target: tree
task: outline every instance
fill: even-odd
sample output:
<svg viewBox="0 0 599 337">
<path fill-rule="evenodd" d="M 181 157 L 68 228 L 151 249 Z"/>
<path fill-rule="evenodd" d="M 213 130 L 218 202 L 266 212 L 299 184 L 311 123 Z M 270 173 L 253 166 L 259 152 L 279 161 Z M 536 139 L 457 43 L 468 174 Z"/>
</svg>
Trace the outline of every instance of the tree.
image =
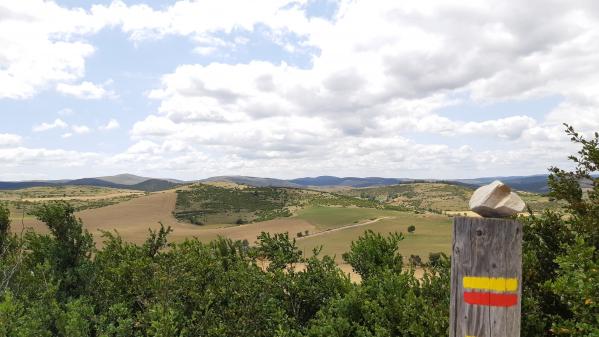
<svg viewBox="0 0 599 337">
<path fill-rule="evenodd" d="M 350 264 L 355 271 L 364 279 L 366 279 L 378 273 L 388 270 L 396 272 L 400 272 L 403 265 L 402 260 L 402 256 L 398 253 L 399 244 L 404 238 L 401 233 L 389 233 L 387 237 L 368 229 L 357 241 L 352 241 L 349 253 L 343 253 L 343 260 Z"/>
<path fill-rule="evenodd" d="M 287 268 L 292 268 L 294 264 L 300 262 L 302 258 L 302 252 L 297 248 L 295 239 L 290 240 L 288 233 L 276 233 L 272 235 L 266 232 L 262 232 L 258 238 L 258 243 L 256 247 L 256 252 L 259 257 L 269 261 L 268 271 L 280 270 Z"/>
<path fill-rule="evenodd" d="M 565 213 L 560 211 L 547 211 L 538 216 L 531 213 L 531 217 L 521 217 L 524 224 L 523 263 L 523 311 L 528 313 L 523 317 L 522 336 L 596 336 L 599 323 L 599 307 L 594 299 L 598 296 L 599 277 L 596 272 L 599 261 L 599 180 L 595 174 L 599 167 L 599 134 L 595 133 L 591 139 L 585 138 L 570 126 L 566 124 L 566 133 L 570 136 L 572 141 L 581 147 L 577 155 L 568 157 L 576 164 L 575 170 L 568 171 L 555 167 L 550 168 L 551 173 L 548 180 L 551 197 L 565 203 Z M 584 191 L 580 183 L 589 187 Z"/>
<path fill-rule="evenodd" d="M 29 239 L 33 245 L 38 247 L 37 261 L 49 260 L 56 273 L 62 276 L 61 288 L 64 296 L 76 294 L 75 289 L 82 290 L 85 285 L 88 278 L 83 274 L 86 270 L 85 266 L 90 260 L 94 245 L 92 237 L 87 230 L 83 229 L 82 221 L 74 216 L 74 209 L 69 203 L 62 202 L 52 202 L 40 206 L 32 212 L 38 219 L 46 224 L 49 229 L 52 236 L 53 240 L 30 234 Z M 50 256 L 45 256 L 47 252 Z"/>
</svg>

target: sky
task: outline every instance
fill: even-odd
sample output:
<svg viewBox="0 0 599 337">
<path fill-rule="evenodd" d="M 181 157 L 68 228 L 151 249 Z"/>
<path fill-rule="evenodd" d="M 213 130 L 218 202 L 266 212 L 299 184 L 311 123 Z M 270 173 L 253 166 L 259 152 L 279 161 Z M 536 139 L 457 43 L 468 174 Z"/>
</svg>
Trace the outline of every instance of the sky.
<svg viewBox="0 0 599 337">
<path fill-rule="evenodd" d="M 430 178 L 442 179 L 542 174 L 551 166 L 568 167 L 567 156 L 578 151 L 563 131 L 566 122 L 587 135 L 599 130 L 599 2 L 592 0 L 477 1 L 473 0 L 313 0 L 79 1 L 0 0 L 0 180 L 65 179 L 126 173 L 191 180 L 221 175 L 244 175 L 281 178 L 325 175 Z"/>
</svg>

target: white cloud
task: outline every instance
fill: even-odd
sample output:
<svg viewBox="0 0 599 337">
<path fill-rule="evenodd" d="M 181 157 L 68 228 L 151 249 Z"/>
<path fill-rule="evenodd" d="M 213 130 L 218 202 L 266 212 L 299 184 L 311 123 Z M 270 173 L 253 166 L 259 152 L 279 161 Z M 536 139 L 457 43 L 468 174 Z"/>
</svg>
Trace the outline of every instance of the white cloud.
<svg viewBox="0 0 599 337">
<path fill-rule="evenodd" d="M 111 98 L 117 96 L 114 92 L 107 90 L 101 85 L 97 85 L 91 82 L 85 81 L 78 84 L 73 84 L 59 83 L 56 87 L 56 91 L 63 94 L 73 96 L 77 98 L 84 99 L 94 99 Z"/>
<path fill-rule="evenodd" d="M 301 66 L 282 62 L 253 61 L 236 64 L 229 59 L 205 64 L 180 65 L 162 77 L 160 85 L 148 94 L 160 104 L 158 110 L 134 124 L 130 132 L 134 144 L 110 161 L 111 165 L 125 165 L 132 162 L 189 175 L 216 173 L 286 174 L 341 173 L 427 176 L 459 172 L 471 175 L 541 170 L 563 158 L 571 149 L 560 124 L 567 121 L 586 131 L 599 128 L 599 46 L 595 42 L 599 36 L 599 8 L 590 1 L 504 1 L 498 4 L 480 0 L 463 2 L 434 0 L 382 1 L 339 1 L 339 9 L 332 21 L 306 17 L 303 7 L 307 1 L 270 0 L 255 2 L 226 0 L 215 2 L 180 1 L 157 10 L 143 4 L 128 6 L 121 1 L 95 6 L 89 11 L 63 9 L 52 3 L 30 1 L 9 10 L 10 20 L 0 22 L 0 31 L 13 32 L 25 27 L 30 40 L 0 33 L 0 40 L 7 40 L 8 51 L 0 51 L 0 97 L 23 98 L 47 87 L 79 97 L 96 98 L 111 96 L 102 86 L 82 81 L 86 60 L 95 48 L 80 38 L 108 26 L 118 27 L 136 43 L 171 35 L 188 36 L 194 44 L 194 52 L 212 57 L 234 53 L 239 46 L 249 44 L 246 37 L 236 36 L 253 30 L 278 44 L 293 56 L 304 55 L 311 61 Z M 562 99 L 560 106 L 540 117 L 525 111 L 504 111 L 487 116 L 463 113 L 445 114 L 442 108 L 454 105 L 509 103 L 550 96 Z M 50 49 L 55 53 L 47 61 L 38 57 Z M 119 126 L 111 120 L 102 130 Z M 39 125 L 42 130 L 52 128 L 55 123 Z"/>
<path fill-rule="evenodd" d="M 71 137 L 74 135 L 70 132 L 68 132 L 63 134 L 62 133 L 61 138 L 66 139 Z"/>
<path fill-rule="evenodd" d="M 51 123 L 47 123 L 45 122 L 39 125 L 34 126 L 33 129 L 34 132 L 40 132 L 49 130 L 57 128 L 63 129 L 69 126 L 68 125 L 68 124 L 61 119 L 57 118 Z"/>
<path fill-rule="evenodd" d="M 77 134 L 83 134 L 88 133 L 92 130 L 87 126 L 83 125 L 72 125 L 72 130 Z"/>
<path fill-rule="evenodd" d="M 95 153 L 89 152 L 70 151 L 61 149 L 33 148 L 20 147 L 0 148 L 0 166 L 1 170 L 0 178 L 3 176 L 13 176 L 18 174 L 22 176 L 26 179 L 27 177 L 24 173 L 31 170 L 32 167 L 44 167 L 44 173 L 51 172 L 48 170 L 54 170 L 60 174 L 64 174 L 73 168 L 92 167 L 91 163 L 101 164 L 101 156 Z M 30 175 L 35 177 L 35 174 Z M 33 172 L 40 172 L 38 170 Z"/>
<path fill-rule="evenodd" d="M 84 11 L 65 9 L 52 2 L 28 0 L 11 2 L 2 7 L 0 14 L 0 40 L 2 44 L 0 51 L 0 98 L 24 99 L 32 96 L 49 84 L 58 81 L 74 81 L 84 75 L 85 59 L 94 52 L 94 47 L 88 43 L 71 37 L 97 30 L 91 18 Z"/>
<path fill-rule="evenodd" d="M 527 116 L 514 116 L 496 120 L 491 120 L 480 122 L 468 122 L 456 128 L 455 132 L 466 134 L 490 135 L 505 139 L 519 139 L 524 132 L 531 129 L 537 125 L 536 121 L 532 118 Z"/>
<path fill-rule="evenodd" d="M 14 134 L 4 133 L 0 133 L 0 147 L 10 146 L 19 145 L 22 141 L 22 137 L 18 135 Z"/>
<path fill-rule="evenodd" d="M 118 129 L 120 126 L 119 122 L 116 119 L 112 118 L 106 123 L 108 124 L 104 125 L 103 125 L 98 128 L 100 130 L 111 130 Z"/>
<path fill-rule="evenodd" d="M 277 64 L 257 61 L 241 64 L 182 65 L 162 78 L 162 86 L 150 92 L 149 97 L 160 102 L 159 112 L 135 124 L 131 132 L 133 138 L 140 142 L 150 140 L 159 147 L 162 141 L 175 139 L 218 158 L 226 158 L 245 168 L 272 166 L 274 160 L 294 162 L 295 167 L 319 166 L 293 161 L 327 162 L 340 170 L 349 163 L 355 168 L 376 163 L 378 170 L 392 172 L 391 167 L 428 170 L 433 173 L 445 164 L 455 172 L 472 172 L 515 163 L 525 154 L 531 154 L 529 168 L 540 169 L 562 160 L 570 149 L 559 125 L 563 120 L 599 124 L 598 104 L 593 103 L 584 113 L 550 113 L 547 118 L 534 119 L 524 111 L 513 111 L 496 118 L 477 116 L 475 121 L 442 115 L 440 108 L 473 100 L 482 104 L 491 104 L 499 100 L 521 100 L 552 95 L 562 96 L 566 102 L 599 93 L 592 70 L 586 74 L 579 68 L 598 67 L 599 51 L 587 45 L 599 28 L 587 3 L 542 5 L 538 3 L 504 2 L 498 6 L 486 2 L 406 1 L 400 5 L 393 1 L 343 1 L 333 21 L 309 20 L 293 5 L 281 17 L 264 19 L 263 23 L 271 28 L 276 43 L 287 44 L 283 31 L 299 34 L 302 38 L 293 46 L 298 49 L 315 48 L 311 67 L 302 68 L 284 63 Z M 159 27 L 139 26 L 131 31 L 134 36 L 206 33 L 205 26 L 186 21 L 187 13 L 174 11 L 175 6 L 158 15 L 166 21 L 153 20 Z M 419 144 L 406 137 L 415 132 L 454 138 L 448 142 L 459 145 Z M 201 41 L 214 48 L 234 48 L 217 39 L 205 38 Z M 479 141 L 504 154 L 505 162 L 499 165 L 499 156 L 480 148 Z M 545 145 L 556 150 L 546 155 L 531 156 Z M 369 151 L 380 152 L 380 157 L 359 150 L 366 144 L 377 144 Z M 584 54 L 589 57 L 567 58 L 565 54 Z M 542 136 L 550 132 L 558 133 L 551 139 Z M 521 169 L 524 165 L 514 164 L 513 170 Z M 456 158 L 443 152 L 458 153 Z"/>
</svg>

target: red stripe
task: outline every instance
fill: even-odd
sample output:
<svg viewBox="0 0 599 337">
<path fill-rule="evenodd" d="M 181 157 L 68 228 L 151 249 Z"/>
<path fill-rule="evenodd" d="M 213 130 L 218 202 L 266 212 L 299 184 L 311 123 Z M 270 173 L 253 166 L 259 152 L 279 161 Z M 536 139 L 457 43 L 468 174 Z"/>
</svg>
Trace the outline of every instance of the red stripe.
<svg viewBox="0 0 599 337">
<path fill-rule="evenodd" d="M 519 297 L 515 294 L 497 294 L 493 293 L 473 292 L 464 292 L 464 298 L 465 302 L 470 304 L 477 305 L 489 306 L 504 307 L 508 307 L 516 305 Z"/>
</svg>

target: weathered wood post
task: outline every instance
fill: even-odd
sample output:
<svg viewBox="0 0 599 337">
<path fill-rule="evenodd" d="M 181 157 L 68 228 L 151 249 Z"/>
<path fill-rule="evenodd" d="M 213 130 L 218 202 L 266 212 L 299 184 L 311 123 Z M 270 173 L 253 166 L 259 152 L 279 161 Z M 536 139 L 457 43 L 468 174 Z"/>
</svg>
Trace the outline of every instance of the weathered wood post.
<svg viewBox="0 0 599 337">
<path fill-rule="evenodd" d="M 522 268 L 522 226 L 518 221 L 509 219 L 488 218 L 454 217 L 452 253 L 450 317 L 450 337 L 520 337 L 521 300 Z M 476 191 L 470 203 L 471 209 L 484 216 L 507 216 L 522 210 L 525 204 L 505 185 L 497 181 Z"/>
</svg>

